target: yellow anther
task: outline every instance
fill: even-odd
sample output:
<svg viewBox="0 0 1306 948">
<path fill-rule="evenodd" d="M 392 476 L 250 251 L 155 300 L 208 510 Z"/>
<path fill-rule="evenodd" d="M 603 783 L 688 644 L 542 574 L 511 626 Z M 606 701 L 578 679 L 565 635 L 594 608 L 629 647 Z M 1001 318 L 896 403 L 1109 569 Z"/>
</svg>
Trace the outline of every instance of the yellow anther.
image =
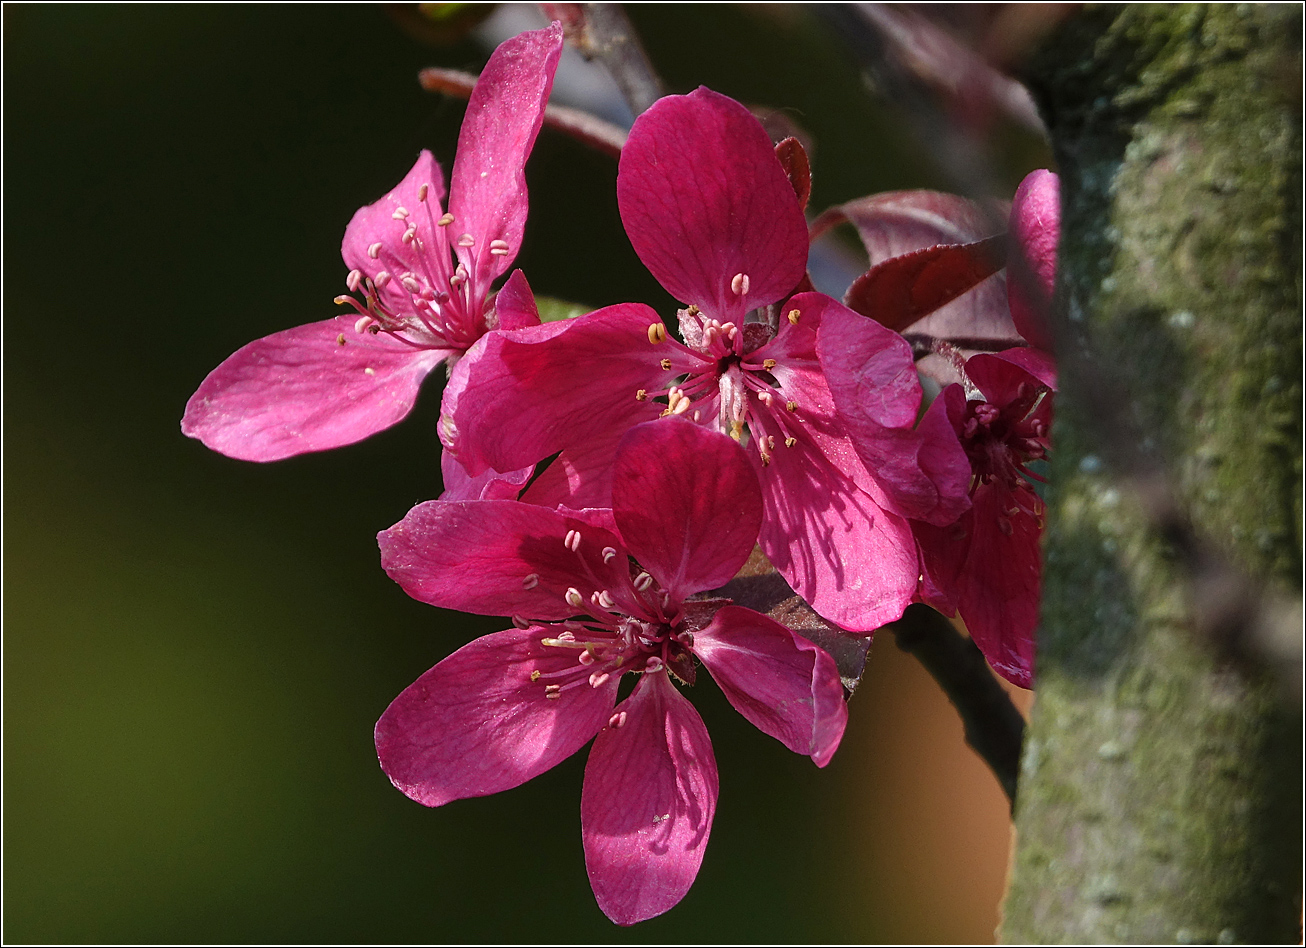
<svg viewBox="0 0 1306 948">
<path fill-rule="evenodd" d="M 766 359 L 763 364 L 763 368 L 768 371 L 774 369 L 776 365 L 776 360 L 772 359 Z"/>
<path fill-rule="evenodd" d="M 344 334 L 340 333 L 337 337 L 337 344 L 343 347 L 346 343 L 346 340 Z"/>
<path fill-rule="evenodd" d="M 792 309 L 787 314 L 787 318 L 791 325 L 797 325 L 801 314 L 799 309 Z"/>
<path fill-rule="evenodd" d="M 648 338 L 651 344 L 659 344 L 665 341 L 667 337 L 667 333 L 664 324 L 657 322 L 649 325 L 647 333 Z"/>
<path fill-rule="evenodd" d="M 737 441 L 741 441 L 744 428 L 743 421 L 732 421 L 731 424 L 730 436 Z"/>
<path fill-rule="evenodd" d="M 641 401 L 645 400 L 647 397 L 647 390 L 643 389 L 638 389 L 636 395 L 636 400 Z"/>
<path fill-rule="evenodd" d="M 796 412 L 798 407 L 797 401 L 788 401 L 786 404 L 786 409 L 790 412 Z"/>
<path fill-rule="evenodd" d="M 445 213 L 437 222 L 437 226 L 445 227 L 451 225 L 454 221 L 454 216 L 450 213 Z"/>
<path fill-rule="evenodd" d="M 690 304 L 687 310 L 687 315 L 692 317 L 697 316 L 702 312 L 695 304 Z"/>
<path fill-rule="evenodd" d="M 797 439 L 791 436 L 785 439 L 784 443 L 787 448 L 791 448 L 797 443 Z"/>
<path fill-rule="evenodd" d="M 761 463 L 763 467 L 768 466 L 770 462 L 770 456 L 764 452 L 760 452 L 760 457 Z"/>
<path fill-rule="evenodd" d="M 536 681 L 541 677 L 542 673 L 538 670 L 533 670 L 531 673 L 530 678 L 532 682 Z"/>
<path fill-rule="evenodd" d="M 672 367 L 672 361 L 668 358 L 663 358 L 660 363 L 662 370 L 670 370 Z"/>
</svg>

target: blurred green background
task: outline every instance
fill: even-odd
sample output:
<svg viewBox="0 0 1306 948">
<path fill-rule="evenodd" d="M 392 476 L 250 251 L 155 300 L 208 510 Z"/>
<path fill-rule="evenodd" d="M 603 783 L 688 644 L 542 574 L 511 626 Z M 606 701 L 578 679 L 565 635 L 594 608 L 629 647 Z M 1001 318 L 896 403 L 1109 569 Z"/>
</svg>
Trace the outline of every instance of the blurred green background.
<svg viewBox="0 0 1306 948">
<path fill-rule="evenodd" d="M 579 799 L 584 753 L 518 790 L 428 811 L 395 791 L 377 766 L 371 727 L 392 698 L 440 657 L 504 622 L 445 613 L 410 600 L 380 571 L 374 534 L 438 491 L 438 383 L 429 385 L 407 423 L 347 449 L 262 466 L 229 461 L 179 434 L 185 400 L 208 371 L 247 340 L 332 314 L 346 278 L 338 243 L 352 212 L 393 187 L 425 146 L 449 169 L 464 104 L 421 92 L 415 74 L 426 64 L 479 70 L 489 51 L 469 38 L 444 49 L 422 45 L 379 6 L 32 6 L 4 5 L 4 939 L 11 942 L 964 941 L 991 939 L 1009 842 L 1005 802 L 991 776 L 962 743 L 960 723 L 926 675 L 888 639 L 876 642 L 842 750 L 824 772 L 750 728 L 703 675 L 692 696 L 713 734 L 722 798 L 698 884 L 675 911 L 627 931 L 613 927 L 593 904 L 580 854 Z M 632 10 L 650 53 L 675 92 L 703 83 L 748 102 L 782 107 L 816 137 L 814 209 L 882 189 L 945 185 L 893 117 L 880 112 L 820 25 L 786 9 L 645 7 Z M 615 163 L 545 129 L 528 170 L 533 211 L 519 262 L 537 291 L 599 305 L 633 299 L 673 307 L 628 248 L 615 210 Z"/>
</svg>

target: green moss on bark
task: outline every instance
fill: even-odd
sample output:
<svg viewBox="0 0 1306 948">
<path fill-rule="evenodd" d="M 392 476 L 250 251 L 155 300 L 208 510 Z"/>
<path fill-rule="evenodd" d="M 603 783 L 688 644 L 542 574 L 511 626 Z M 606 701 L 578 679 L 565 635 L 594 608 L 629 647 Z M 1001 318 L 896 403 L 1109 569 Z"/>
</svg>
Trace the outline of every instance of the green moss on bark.
<svg viewBox="0 0 1306 948">
<path fill-rule="evenodd" d="M 1063 374 L 1057 408 L 1036 703 L 1023 764 L 1017 815 L 1018 845 L 1002 935 L 1011 941 L 1294 941 L 1299 937 L 1301 824 L 1299 708 L 1283 708 L 1274 682 L 1252 667 L 1223 658 L 1200 634 L 1191 538 L 1213 551 L 1225 571 L 1298 596 L 1301 564 L 1300 213 L 1300 9 L 1295 7 L 1146 5 L 1088 10 L 1067 24 L 1036 63 L 1033 81 L 1047 116 L 1062 175 L 1059 359 Z"/>
</svg>

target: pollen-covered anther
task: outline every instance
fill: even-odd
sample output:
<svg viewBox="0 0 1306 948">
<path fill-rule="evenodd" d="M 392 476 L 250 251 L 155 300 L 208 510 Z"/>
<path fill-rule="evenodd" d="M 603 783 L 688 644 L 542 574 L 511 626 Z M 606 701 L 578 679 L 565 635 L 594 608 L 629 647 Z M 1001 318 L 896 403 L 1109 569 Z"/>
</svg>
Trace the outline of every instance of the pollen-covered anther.
<svg viewBox="0 0 1306 948">
<path fill-rule="evenodd" d="M 429 184 L 424 183 L 419 186 L 418 193 L 418 200 L 423 203 L 426 202 L 429 191 Z"/>
<path fill-rule="evenodd" d="M 376 242 L 367 247 L 367 253 L 370 258 L 374 259 L 378 259 L 382 244 L 381 242 Z"/>
<path fill-rule="evenodd" d="M 441 216 L 437 222 L 437 226 L 446 227 L 450 225 L 455 221 L 454 216 L 450 213 L 446 213 Z"/>
<path fill-rule="evenodd" d="M 584 605 L 584 600 L 580 592 L 574 587 L 569 587 L 564 598 L 569 605 L 576 609 L 581 609 Z"/>
<path fill-rule="evenodd" d="M 391 217 L 396 220 L 406 220 L 409 214 L 409 210 L 401 206 L 396 208 Z"/>
<path fill-rule="evenodd" d="M 530 680 L 533 682 L 538 681 L 542 674 L 541 670 L 535 669 L 530 674 Z"/>
<path fill-rule="evenodd" d="M 647 397 L 647 390 L 643 389 L 638 389 L 635 396 L 636 400 L 641 401 L 645 400 Z"/>
<path fill-rule="evenodd" d="M 776 360 L 772 359 L 766 359 L 763 363 L 764 370 L 769 371 L 773 370 L 776 366 Z"/>
<path fill-rule="evenodd" d="M 670 370 L 672 367 L 672 363 L 671 359 L 667 358 L 663 358 L 660 363 L 661 368 L 664 370 Z"/>
<path fill-rule="evenodd" d="M 620 711 L 612 715 L 609 720 L 609 726 L 615 729 L 619 729 L 625 725 L 628 716 L 626 711 Z"/>
<path fill-rule="evenodd" d="M 581 535 L 578 530 L 572 529 L 567 532 L 564 539 L 564 544 L 570 551 L 575 552 L 577 551 L 581 541 Z"/>
<path fill-rule="evenodd" d="M 789 436 L 791 437 L 786 437 L 784 443 L 787 448 L 791 448 L 795 446 L 797 442 L 796 437 Z"/>
<path fill-rule="evenodd" d="M 589 677 L 589 684 L 594 688 L 598 688 L 610 678 L 610 674 L 605 672 L 604 673 L 596 672 Z"/>
<path fill-rule="evenodd" d="M 464 233 L 457 239 L 457 245 L 461 247 L 468 248 L 475 245 L 475 239 L 470 233 Z"/>
<path fill-rule="evenodd" d="M 337 344 L 343 347 L 346 343 L 345 334 L 341 333 L 337 335 Z"/>
<path fill-rule="evenodd" d="M 799 321 L 801 314 L 800 310 L 796 309 L 793 309 L 788 312 L 786 317 L 791 325 L 797 325 Z"/>
<path fill-rule="evenodd" d="M 797 402 L 791 400 L 786 403 L 786 409 L 792 413 L 797 411 L 798 406 Z"/>
<path fill-rule="evenodd" d="M 605 564 L 609 563 L 617 554 L 616 548 L 606 547 L 602 551 L 602 559 Z"/>
<path fill-rule="evenodd" d="M 641 592 L 647 590 L 651 585 L 653 581 L 653 577 L 647 572 L 641 571 L 635 578 L 632 583 L 635 588 Z"/>
<path fill-rule="evenodd" d="M 647 335 L 650 343 L 655 345 L 664 342 L 667 338 L 667 333 L 665 325 L 660 322 L 650 324 L 647 331 Z"/>
<path fill-rule="evenodd" d="M 732 278 L 731 285 L 731 289 L 734 294 L 738 296 L 743 296 L 749 292 L 750 281 L 748 275 L 742 272 L 737 274 Z"/>
<path fill-rule="evenodd" d="M 352 293 L 357 291 L 362 282 L 363 276 L 361 271 L 355 268 L 350 270 L 346 280 L 347 287 Z"/>
<path fill-rule="evenodd" d="M 523 590 L 529 590 L 534 588 L 539 584 L 539 573 L 531 573 L 523 578 Z"/>
<path fill-rule="evenodd" d="M 490 253 L 493 255 L 504 256 L 509 254 L 510 250 L 507 242 L 500 239 L 497 239 L 490 242 Z"/>
</svg>

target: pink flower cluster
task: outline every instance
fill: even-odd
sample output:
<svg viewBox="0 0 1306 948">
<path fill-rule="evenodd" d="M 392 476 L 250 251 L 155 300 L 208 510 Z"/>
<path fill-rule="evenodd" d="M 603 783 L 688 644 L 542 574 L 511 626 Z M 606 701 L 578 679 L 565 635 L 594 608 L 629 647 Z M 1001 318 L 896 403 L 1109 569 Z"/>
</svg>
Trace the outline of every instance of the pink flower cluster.
<svg viewBox="0 0 1306 948">
<path fill-rule="evenodd" d="M 393 191 L 353 216 L 342 245 L 353 313 L 274 334 L 244 346 L 208 375 L 186 407 L 182 431 L 230 457 L 266 461 L 353 443 L 404 418 L 424 377 L 440 362 L 450 366 L 440 419 L 446 491 L 379 535 L 382 566 L 412 597 L 443 608 L 512 617 L 513 627 L 467 644 L 421 676 L 380 716 L 375 739 L 383 770 L 403 793 L 429 807 L 516 787 L 592 742 L 580 805 L 586 866 L 600 908 L 618 924 L 633 924 L 671 909 L 693 884 L 710 831 L 719 788 L 712 746 L 702 720 L 682 694 L 703 664 L 735 708 L 762 731 L 823 767 L 838 747 L 848 717 L 838 670 L 828 653 L 765 615 L 703 594 L 731 580 L 756 545 L 816 612 L 849 631 L 869 631 L 897 619 L 914 600 L 960 616 L 996 671 L 1026 688 L 1032 679 L 1043 505 L 1029 481 L 1047 451 L 1054 377 L 1042 315 L 1050 298 L 1057 232 L 1056 177 L 1043 171 L 1028 178 L 1011 211 L 1012 259 L 1009 297 L 993 313 L 1034 345 L 970 355 L 938 341 L 956 377 L 923 412 L 918 353 L 898 331 L 993 273 L 982 261 L 994 241 L 944 240 L 877 260 L 856 294 L 858 310 L 810 289 L 805 169 L 738 102 L 706 89 L 661 99 L 636 121 L 620 159 L 617 199 L 625 231 L 642 263 L 678 301 L 678 340 L 657 311 L 626 302 L 561 322 L 542 323 L 520 270 L 494 291 L 519 249 L 528 209 L 523 167 L 537 135 L 563 41 L 558 24 L 504 42 L 479 78 L 461 131 L 447 206 L 441 169 L 427 151 Z M 908 318 L 893 301 L 904 286 L 932 304 Z"/>
</svg>

